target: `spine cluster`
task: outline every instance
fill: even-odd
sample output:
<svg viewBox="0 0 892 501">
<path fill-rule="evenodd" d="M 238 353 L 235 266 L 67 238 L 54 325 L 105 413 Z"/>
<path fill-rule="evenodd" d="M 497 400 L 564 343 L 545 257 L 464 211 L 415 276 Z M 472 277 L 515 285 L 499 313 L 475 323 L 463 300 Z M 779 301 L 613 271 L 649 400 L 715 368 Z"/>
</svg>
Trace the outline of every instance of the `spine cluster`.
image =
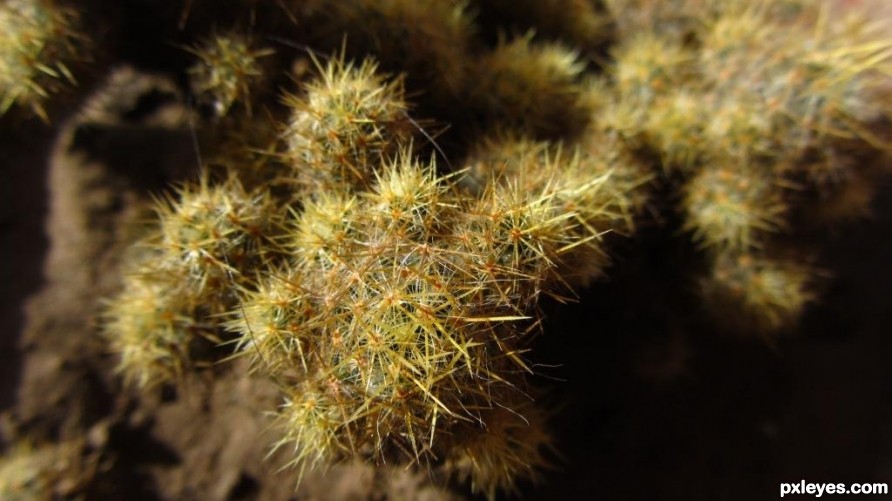
<svg viewBox="0 0 892 501">
<path fill-rule="evenodd" d="M 70 440 L 53 443 L 36 443 L 30 440 L 23 439 L 9 447 L 0 458 L 0 495 L 6 501 L 39 501 L 59 499 L 74 499 L 86 497 L 90 483 L 97 473 L 99 460 L 98 454 L 91 452 L 88 444 L 80 440 Z"/>
<path fill-rule="evenodd" d="M 33 113 L 45 121 L 49 120 L 46 108 L 48 99 L 76 82 L 69 65 L 85 58 L 86 38 L 81 32 L 79 17 L 75 11 L 49 0 L 6 0 L 0 6 L 0 117 L 15 105 Z"/>
<path fill-rule="evenodd" d="M 143 386 L 174 379 L 183 369 L 202 361 L 195 343 L 232 338 L 238 353 L 250 358 L 255 371 L 279 381 L 286 399 L 278 413 L 284 434 L 278 446 L 292 448 L 299 468 L 323 466 L 350 457 L 442 465 L 491 497 L 547 463 L 541 447 L 549 445 L 543 410 L 535 408 L 525 352 L 537 328 L 539 296 L 560 296 L 601 273 L 606 260 L 601 235 L 633 215 L 625 184 L 611 185 L 613 168 L 577 146 L 564 151 L 549 144 L 512 137 L 483 144 L 468 169 L 440 175 L 433 161 L 418 158 L 418 124 L 409 117 L 400 81 L 380 77 L 371 61 L 358 65 L 336 58 L 321 66 L 319 75 L 285 101 L 291 112 L 281 128 L 281 161 L 286 167 L 276 175 L 277 197 L 262 189 L 246 190 L 234 170 L 221 182 L 201 181 L 158 203 L 159 228 L 144 242 L 145 257 L 134 260 L 123 291 L 109 306 L 106 327 L 125 375 Z"/>
<path fill-rule="evenodd" d="M 563 301 L 607 272 L 611 238 L 632 235 L 640 228 L 682 236 L 685 258 L 706 308 L 722 330 L 771 335 L 793 325 L 817 295 L 808 252 L 798 237 L 819 225 L 844 223 L 866 212 L 890 149 L 888 103 L 891 44 L 865 18 L 837 16 L 826 4 L 800 1 L 638 0 L 508 2 L 489 0 L 227 2 L 232 10 L 245 9 L 241 25 L 219 33 L 205 26 L 217 3 L 194 0 L 177 13 L 193 63 L 177 66 L 197 107 L 191 118 L 205 163 L 200 178 L 155 201 L 156 223 L 125 257 L 122 290 L 108 302 L 101 325 L 125 378 L 141 388 L 176 381 L 186 372 L 237 356 L 245 358 L 255 373 L 278 383 L 284 402 L 275 412 L 282 435 L 277 447 L 294 451 L 293 464 L 303 471 L 358 457 L 379 463 L 404 462 L 441 469 L 491 499 L 548 466 L 552 439 L 532 376 L 531 338 L 543 327 L 543 300 Z M 82 58 L 86 44 L 75 13 L 47 0 L 8 0 L 0 4 L 0 114 L 16 104 L 47 120 L 46 100 L 74 80 L 68 65 Z"/>
<path fill-rule="evenodd" d="M 710 263 L 701 281 L 704 298 L 719 319 L 730 320 L 725 328 L 771 333 L 794 324 L 813 295 L 814 277 L 802 263 L 808 261 L 808 250 L 795 245 L 795 235 L 817 225 L 837 224 L 866 213 L 891 143 L 876 132 L 889 122 L 880 104 L 888 91 L 885 83 L 890 43 L 881 39 L 880 27 L 859 16 L 834 16 L 829 3 L 814 6 L 801 2 L 702 2 L 672 2 L 676 8 L 649 1 L 609 2 L 630 34 L 615 50 L 614 77 L 617 99 L 609 102 L 601 123 L 615 130 L 642 151 L 658 156 L 667 176 L 677 187 L 677 208 L 693 241 L 704 250 Z"/>
</svg>

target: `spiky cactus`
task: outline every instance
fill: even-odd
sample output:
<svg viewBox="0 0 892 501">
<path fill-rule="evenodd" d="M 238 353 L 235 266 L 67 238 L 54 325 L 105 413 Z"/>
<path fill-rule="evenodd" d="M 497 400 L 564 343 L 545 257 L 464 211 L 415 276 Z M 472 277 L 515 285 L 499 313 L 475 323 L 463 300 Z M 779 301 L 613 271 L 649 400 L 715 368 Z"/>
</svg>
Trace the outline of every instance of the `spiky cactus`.
<svg viewBox="0 0 892 501">
<path fill-rule="evenodd" d="M 478 190 L 467 191 L 462 172 L 439 175 L 433 162 L 416 159 L 410 126 L 418 126 L 407 114 L 399 81 L 386 81 L 371 62 L 355 65 L 334 57 L 300 93 L 285 100 L 292 111 L 282 135 L 284 170 L 276 179 L 277 197 L 259 189 L 249 193 L 232 173 L 219 184 L 205 178 L 158 205 L 159 227 L 146 241 L 148 258 L 136 261 L 121 295 L 110 303 L 107 327 L 125 375 L 144 385 L 169 380 L 196 361 L 195 342 L 235 336 L 236 352 L 250 358 L 254 370 L 279 382 L 286 399 L 278 413 L 284 436 L 278 444 L 297 451 L 293 462 L 303 470 L 360 455 L 378 462 L 400 461 L 427 464 L 448 456 L 447 465 L 490 497 L 546 463 L 538 448 L 549 437 L 542 418 L 513 420 L 525 408 L 534 416 L 544 415 L 527 399 L 529 366 L 524 356 L 537 320 L 540 294 L 559 296 L 601 272 L 606 261 L 601 234 L 630 216 L 628 196 L 633 184 L 610 185 L 613 171 L 578 149 L 561 150 L 519 139 L 480 157 L 473 175 Z M 491 437 L 502 429 L 510 443 L 484 450 L 452 437 Z"/>
<path fill-rule="evenodd" d="M 815 276 L 796 237 L 809 220 L 837 221 L 866 212 L 890 142 L 879 130 L 889 125 L 886 99 L 890 47 L 863 18 L 831 24 L 827 8 L 800 1 L 629 0 L 528 2 L 505 19 L 507 3 L 496 1 L 305 1 L 276 3 L 296 25 L 272 34 L 233 29 L 220 34 L 184 33 L 194 63 L 180 69 L 200 109 L 188 119 L 207 161 L 199 177 L 156 202 L 157 223 L 124 260 L 121 291 L 107 303 L 102 325 L 124 378 L 145 389 L 234 356 L 246 358 L 255 375 L 275 381 L 281 393 L 277 448 L 294 451 L 292 463 L 303 471 L 358 457 L 377 463 L 409 463 L 443 470 L 491 499 L 550 464 L 551 435 L 532 375 L 531 340 L 543 325 L 543 300 L 566 300 L 607 273 L 612 239 L 633 234 L 641 225 L 682 237 L 703 303 L 721 330 L 771 335 L 791 327 L 815 296 Z M 0 7 L 0 112 L 17 103 L 46 120 L 47 99 L 73 80 L 68 64 L 84 55 L 74 13 L 49 1 L 9 0 Z M 234 1 L 254 26 L 275 26 L 256 1 Z M 276 103 L 272 82 L 299 81 Z M 415 109 L 433 113 L 432 121 L 419 121 Z"/>
<path fill-rule="evenodd" d="M 50 0 L 8 0 L 0 4 L 0 115 L 5 114 L 14 104 L 29 110 L 45 121 L 49 120 L 46 107 L 50 97 L 63 91 L 66 87 L 77 84 L 70 65 L 86 58 L 85 49 L 88 38 L 81 32 L 79 17 L 75 11 Z"/>
</svg>

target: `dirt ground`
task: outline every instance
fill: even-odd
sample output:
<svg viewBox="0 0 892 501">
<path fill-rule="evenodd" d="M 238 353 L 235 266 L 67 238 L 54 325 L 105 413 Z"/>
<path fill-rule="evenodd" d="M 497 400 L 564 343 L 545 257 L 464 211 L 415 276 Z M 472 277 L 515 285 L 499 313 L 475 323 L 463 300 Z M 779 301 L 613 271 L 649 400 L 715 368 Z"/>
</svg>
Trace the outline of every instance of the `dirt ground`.
<svg viewBox="0 0 892 501">
<path fill-rule="evenodd" d="M 591 286 L 574 305 L 547 306 L 549 316 L 534 351 L 554 414 L 560 456 L 537 483 L 520 485 L 522 499 L 729 500 L 775 499 L 783 482 L 892 482 L 892 262 L 892 189 L 881 188 L 872 218 L 836 228 L 831 236 L 815 237 L 814 246 L 825 275 L 821 300 L 811 306 L 798 330 L 770 343 L 724 336 L 703 320 L 693 289 L 672 263 L 684 237 L 648 231 L 619 247 L 609 281 Z M 86 499 L 431 500 L 472 498 L 464 487 L 421 472 L 349 464 L 323 474 L 307 474 L 296 489 L 298 471 L 283 468 L 283 454 L 266 457 L 275 437 L 262 410 L 278 405 L 276 389 L 238 364 L 206 369 L 182 384 L 142 394 L 124 386 L 114 372 L 115 361 L 96 330 L 101 301 L 116 289 L 119 257 L 138 231 L 146 202 L 195 166 L 195 149 L 175 87 L 163 79 L 122 69 L 115 99 L 92 103 L 91 112 L 53 128 L 33 121 L 2 129 L 0 139 L 0 261 L 0 437 L 24 434 L 41 443 L 85 438 L 96 468 Z"/>
</svg>

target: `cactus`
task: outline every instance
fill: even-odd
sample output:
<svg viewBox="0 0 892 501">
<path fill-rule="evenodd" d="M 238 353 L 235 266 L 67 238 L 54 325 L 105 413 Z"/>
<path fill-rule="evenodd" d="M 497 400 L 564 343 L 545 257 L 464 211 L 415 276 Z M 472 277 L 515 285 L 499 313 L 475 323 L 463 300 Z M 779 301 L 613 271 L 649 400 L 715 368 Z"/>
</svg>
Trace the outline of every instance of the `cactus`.
<svg viewBox="0 0 892 501">
<path fill-rule="evenodd" d="M 478 77 L 472 95 L 485 117 L 493 123 L 535 137 L 552 138 L 574 136 L 583 128 L 591 116 L 592 110 L 580 81 L 584 67 L 577 52 L 556 43 L 535 43 L 530 34 L 501 43 L 491 52 L 482 57 L 477 68 Z"/>
<path fill-rule="evenodd" d="M 714 263 L 709 276 L 702 280 L 701 286 L 712 310 L 719 316 L 731 315 L 731 321 L 725 320 L 726 325 L 734 326 L 737 332 L 762 334 L 778 332 L 782 327 L 788 326 L 799 318 L 804 307 L 815 298 L 811 288 L 814 274 L 806 266 L 786 261 L 773 260 L 746 254 L 720 256 Z"/>
<path fill-rule="evenodd" d="M 209 4 L 175 5 L 188 64 L 168 63 L 194 95 L 199 111 L 188 116 L 204 159 L 198 177 L 155 199 L 155 223 L 122 259 L 120 291 L 106 302 L 101 328 L 125 381 L 145 391 L 159 384 L 174 384 L 211 365 L 228 372 L 243 367 L 275 384 L 280 396 L 274 445 L 300 474 L 358 458 L 376 464 L 407 464 L 468 483 L 474 492 L 492 499 L 553 466 L 555 443 L 535 372 L 534 341 L 553 302 L 567 302 L 610 273 L 614 242 L 649 245 L 655 233 L 679 243 L 679 276 L 690 275 L 716 328 L 769 338 L 793 327 L 808 306 L 818 301 L 816 273 L 802 236 L 810 220 L 839 221 L 866 213 L 890 150 L 888 109 L 883 109 L 892 48 L 863 17 L 830 24 L 827 8 L 800 1 L 630 0 L 521 2 L 517 10 L 502 1 L 306 0 L 272 5 L 235 1 L 251 28 L 204 33 L 186 21 L 213 11 Z M 48 121 L 48 100 L 74 80 L 69 65 L 84 58 L 86 42 L 74 12 L 48 1 L 8 0 L 0 9 L 0 112 L 17 105 Z"/>
<path fill-rule="evenodd" d="M 329 51 L 345 44 L 349 58 L 360 60 L 370 56 L 379 61 L 383 71 L 406 75 L 408 87 L 422 107 L 435 109 L 441 113 L 450 114 L 450 110 L 443 105 L 463 98 L 472 82 L 468 81 L 469 63 L 468 53 L 472 50 L 474 28 L 466 0 L 349 0 L 336 3 L 312 0 L 305 7 L 307 22 L 318 26 L 309 37 L 314 45 Z"/>
<path fill-rule="evenodd" d="M 536 37 L 577 47 L 587 57 L 595 58 L 601 54 L 614 35 L 613 20 L 604 10 L 600 2 L 589 0 L 546 0 L 539 2 L 514 2 L 503 0 L 475 0 L 470 6 L 477 14 L 478 20 L 481 24 L 496 23 L 504 28 L 510 35 L 521 36 L 534 29 Z"/>
<path fill-rule="evenodd" d="M 366 167 L 397 153 L 399 146 L 411 139 L 412 129 L 406 112 L 407 106 L 402 97 L 403 89 L 400 80 L 385 83 L 376 72 L 376 64 L 369 60 L 356 68 L 352 63 L 336 58 L 324 68 L 322 78 L 317 82 L 311 83 L 306 90 L 306 98 L 293 97 L 287 98 L 287 104 L 293 110 L 285 134 L 287 138 L 287 153 L 296 175 L 297 181 L 313 191 L 334 190 L 347 190 L 354 186 L 365 187 L 371 183 L 374 174 Z"/>
<path fill-rule="evenodd" d="M 256 49 L 252 47 L 252 42 L 245 36 L 237 34 L 215 36 L 194 47 L 188 48 L 200 61 L 189 70 L 194 93 L 199 102 L 210 106 L 214 114 L 221 117 L 227 115 L 234 104 L 241 102 L 250 116 L 251 110 L 250 100 L 251 90 L 264 75 L 261 66 L 261 58 L 273 55 L 272 48 Z"/>
<path fill-rule="evenodd" d="M 178 197 L 156 202 L 159 226 L 139 244 L 145 249 L 127 262 L 127 274 L 121 294 L 109 301 L 105 331 L 115 348 L 122 356 L 119 368 L 125 376 L 143 386 L 175 380 L 185 368 L 193 365 L 192 355 L 202 338 L 217 343 L 213 317 L 231 309 L 238 299 L 237 288 L 255 280 L 255 272 L 276 258 L 277 248 L 273 241 L 278 227 L 274 204 L 266 191 L 247 192 L 236 178 L 230 177 L 221 184 L 212 186 L 206 177 L 195 186 L 186 185 L 179 190 Z"/>
<path fill-rule="evenodd" d="M 400 81 L 384 81 L 370 61 L 357 66 L 334 57 L 305 88 L 285 101 L 293 111 L 283 132 L 284 158 L 290 169 L 280 174 L 279 183 L 302 194 L 298 208 L 286 209 L 263 190 L 249 194 L 232 174 L 217 185 L 206 178 L 159 205 L 157 235 L 148 239 L 150 259 L 130 265 L 138 270 L 109 308 L 107 331 L 122 358 L 121 371 L 140 384 L 168 381 L 196 361 L 192 345 L 202 339 L 234 337 L 237 353 L 249 357 L 254 371 L 277 380 L 287 397 L 278 414 L 284 436 L 278 444 L 298 451 L 293 462 L 302 469 L 320 466 L 358 455 L 380 462 L 398 460 L 425 464 L 452 454 L 455 471 L 488 496 L 513 484 L 515 476 L 544 464 L 537 443 L 519 457 L 516 448 L 524 440 L 523 422 L 496 409 L 518 406 L 540 415 L 531 402 L 522 403 L 529 367 L 523 356 L 536 322 L 540 294 L 560 296 L 571 282 L 587 282 L 588 276 L 577 277 L 566 263 L 585 263 L 586 274 L 600 273 L 605 261 L 600 235 L 624 216 L 626 191 L 604 189 L 612 171 L 577 153 L 548 152 L 550 144 L 518 141 L 498 174 L 491 170 L 475 173 L 483 189 L 474 195 L 462 188 L 461 173 L 438 176 L 434 163 L 416 160 Z M 492 436 L 493 429 L 507 432 L 512 443 L 481 451 L 468 444 L 453 444 L 449 436 Z M 537 417 L 536 432 L 548 443 L 543 420 Z M 296 199 L 288 190 L 278 196 L 285 202 Z"/>
<path fill-rule="evenodd" d="M 718 165 L 706 166 L 688 181 L 683 204 L 687 211 L 686 229 L 691 230 L 695 238 L 706 246 L 726 250 L 751 249 L 758 246 L 763 233 L 778 231 L 782 225 L 785 208 L 779 194 L 779 188 L 772 185 L 770 175 L 762 174 L 756 169 L 733 164 L 728 166 Z"/>
<path fill-rule="evenodd" d="M 87 445 L 77 440 L 70 440 L 54 444 L 50 443 L 36 444 L 28 440 L 22 440 L 13 445 L 0 456 L 0 495 L 4 500 L 15 501 L 49 501 L 55 499 L 74 499 L 83 497 L 87 488 L 94 478 L 98 467 L 96 455 L 87 451 Z"/>
<path fill-rule="evenodd" d="M 554 467 L 546 454 L 555 446 L 546 426 L 546 417 L 542 410 L 520 404 L 516 413 L 500 408 L 489 411 L 481 422 L 485 428 L 482 433 L 471 433 L 452 448 L 446 461 L 449 469 L 457 478 L 470 481 L 473 490 L 486 495 L 488 499 L 495 499 L 497 492 L 518 493 L 516 484 L 518 477 L 537 481 L 543 469 Z"/>
<path fill-rule="evenodd" d="M 887 120 L 880 108 L 865 105 L 880 102 L 887 91 L 882 76 L 888 67 L 890 44 L 879 38 L 877 28 L 860 16 L 830 24 L 828 8 L 797 2 L 718 3 L 683 0 L 674 9 L 654 2 L 631 2 L 640 8 L 629 9 L 623 2 L 609 2 L 629 15 L 619 23 L 631 32 L 633 26 L 649 27 L 624 37 L 615 50 L 615 69 L 609 84 L 619 97 L 607 103 L 600 127 L 618 132 L 639 155 L 656 156 L 678 193 L 678 210 L 693 241 L 708 251 L 705 259 L 713 264 L 705 282 L 714 285 L 730 275 L 725 272 L 741 253 L 774 263 L 773 243 L 816 216 L 831 222 L 867 212 L 870 195 L 868 178 L 877 179 L 883 169 L 875 165 L 887 155 L 890 143 L 872 131 Z M 787 312 L 781 316 L 772 305 L 744 294 L 728 295 L 711 286 L 702 288 L 708 304 L 722 303 L 726 313 L 736 296 L 742 313 L 763 307 L 761 330 L 779 330 L 791 324 L 776 317 L 795 318 L 807 300 L 782 301 Z M 791 296 L 812 297 L 802 270 L 788 276 Z M 728 329 L 738 321 L 735 315 L 714 315 L 729 322 Z"/>
<path fill-rule="evenodd" d="M 88 41 L 80 31 L 78 14 L 73 10 L 56 4 L 50 0 L 9 0 L 0 5 L 0 115 L 5 114 L 14 104 L 28 109 L 44 121 L 49 122 L 46 106 L 50 97 L 63 91 L 67 86 L 77 84 L 69 65 L 86 57 L 85 51 Z"/>
</svg>

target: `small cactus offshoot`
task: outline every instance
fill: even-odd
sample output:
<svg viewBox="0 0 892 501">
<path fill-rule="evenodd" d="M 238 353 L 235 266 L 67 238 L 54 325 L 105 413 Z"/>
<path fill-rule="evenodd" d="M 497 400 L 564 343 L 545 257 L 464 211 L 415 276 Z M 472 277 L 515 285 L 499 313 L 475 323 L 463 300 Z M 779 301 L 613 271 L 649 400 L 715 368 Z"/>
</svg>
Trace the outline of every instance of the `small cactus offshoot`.
<svg viewBox="0 0 892 501">
<path fill-rule="evenodd" d="M 312 191 L 334 190 L 338 191 L 359 187 L 368 187 L 374 175 L 368 168 L 385 158 L 396 154 L 400 146 L 408 142 L 413 132 L 406 110 L 401 80 L 385 81 L 376 71 L 376 64 L 370 61 L 358 65 L 335 58 L 332 63 L 325 65 L 321 77 L 307 85 L 304 96 L 293 96 L 286 99 L 286 103 L 293 111 L 285 132 L 287 153 L 297 181 Z"/>
<path fill-rule="evenodd" d="M 813 274 L 805 266 L 787 261 L 777 261 L 746 254 L 720 256 L 716 260 L 709 276 L 702 281 L 701 286 L 708 304 L 718 316 L 731 316 L 722 320 L 722 325 L 731 326 L 736 332 L 749 331 L 761 335 L 770 334 L 798 320 L 805 306 L 815 298 L 812 290 Z"/>
<path fill-rule="evenodd" d="M 57 5 L 51 0 L 7 0 L 0 5 L 0 115 L 4 114 L 14 105 L 26 108 L 45 121 L 49 120 L 46 107 L 49 98 L 76 83 L 70 64 L 84 57 L 85 36 L 80 32 L 78 14 L 72 10 Z"/>
<path fill-rule="evenodd" d="M 209 105 L 217 116 L 226 116 L 234 104 L 241 103 L 250 115 L 251 109 L 251 89 L 264 75 L 261 66 L 261 58 L 273 55 L 272 49 L 255 49 L 247 37 L 234 34 L 213 37 L 189 49 L 199 60 L 190 70 L 193 91 L 200 102 Z"/>
<path fill-rule="evenodd" d="M 36 444 L 26 440 L 21 440 L 8 448 L 0 457 L 0 497 L 6 501 L 49 501 L 57 499 L 82 499 L 87 488 L 96 475 L 98 466 L 95 454 L 89 453 L 87 445 L 80 440 L 71 440 L 53 444 L 49 443 Z"/>
</svg>

